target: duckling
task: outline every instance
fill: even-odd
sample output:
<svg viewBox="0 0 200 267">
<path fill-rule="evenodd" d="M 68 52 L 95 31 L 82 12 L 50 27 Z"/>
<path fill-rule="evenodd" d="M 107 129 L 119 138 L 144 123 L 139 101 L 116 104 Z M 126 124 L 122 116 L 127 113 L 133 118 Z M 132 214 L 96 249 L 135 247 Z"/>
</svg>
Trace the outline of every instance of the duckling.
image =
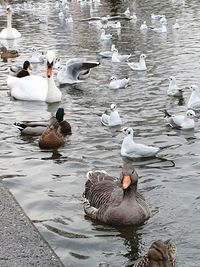
<svg viewBox="0 0 200 267">
<path fill-rule="evenodd" d="M 0 54 L 2 59 L 13 58 L 18 57 L 19 55 L 18 51 L 16 50 L 9 50 L 5 47 L 4 46 L 0 48 Z"/>
<path fill-rule="evenodd" d="M 14 125 L 15 126 L 21 131 L 21 135 L 22 134 L 33 136 L 40 136 L 49 125 L 51 120 L 50 118 L 50 121 L 31 121 L 15 122 Z M 64 117 L 64 109 L 62 108 L 58 108 L 57 112 L 55 117 L 59 124 L 60 128 L 60 132 L 64 135 L 70 134 L 72 133 L 71 129 L 71 125 L 67 121 L 63 119 Z"/>
<path fill-rule="evenodd" d="M 64 145 L 65 143 L 65 141 L 63 135 L 61 134 L 59 124 L 58 122 L 54 117 L 51 121 L 51 122 L 50 126 L 47 127 L 42 134 L 39 139 L 38 143 L 40 148 L 43 149 L 56 149 Z"/>
<path fill-rule="evenodd" d="M 159 240 L 155 241 L 154 241 L 150 247 L 148 253 L 136 262 L 133 266 L 134 267 L 155 267 L 153 266 L 160 267 L 175 267 L 176 263 L 176 247 L 174 243 L 170 240 L 163 241 Z"/>
</svg>

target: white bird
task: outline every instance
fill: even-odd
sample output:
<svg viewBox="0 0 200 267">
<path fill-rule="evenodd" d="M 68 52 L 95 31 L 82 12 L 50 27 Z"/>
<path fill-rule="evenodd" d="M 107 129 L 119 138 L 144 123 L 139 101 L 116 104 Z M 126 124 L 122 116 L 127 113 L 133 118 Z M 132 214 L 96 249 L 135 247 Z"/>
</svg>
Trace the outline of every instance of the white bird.
<svg viewBox="0 0 200 267">
<path fill-rule="evenodd" d="M 32 54 L 30 60 L 31 63 L 43 63 L 45 58 L 44 54 L 40 52 L 34 47 L 32 49 Z"/>
<path fill-rule="evenodd" d="M 112 89 L 120 89 L 125 88 L 127 87 L 130 80 L 131 79 L 127 77 L 122 79 L 117 79 L 117 77 L 116 76 L 112 76 L 110 79 L 109 88 Z"/>
<path fill-rule="evenodd" d="M 14 77 L 12 76 L 8 76 L 7 80 L 7 84 L 10 89 L 10 93 L 14 98 L 19 100 L 34 101 L 45 101 L 49 103 L 57 102 L 61 101 L 61 97 L 62 95 L 60 90 L 56 86 L 53 77 L 53 73 L 52 73 L 54 61 L 55 59 L 55 54 L 53 51 L 49 50 L 46 55 L 47 61 L 47 77 L 45 78 L 36 75 L 32 75 L 21 78 Z"/>
<path fill-rule="evenodd" d="M 110 127 L 120 125 L 122 124 L 122 121 L 118 112 L 115 104 L 111 104 L 110 108 L 111 110 L 111 111 L 110 115 L 105 114 L 107 113 L 102 114 L 101 118 L 101 122 L 104 126 L 108 126 Z"/>
<path fill-rule="evenodd" d="M 126 17 L 130 17 L 130 11 L 129 6 L 124 13 L 124 14 Z"/>
<path fill-rule="evenodd" d="M 109 23 L 109 26 L 114 29 L 120 29 L 121 28 L 121 24 L 120 21 L 118 21 L 114 23 Z"/>
<path fill-rule="evenodd" d="M 181 97 L 183 93 L 183 91 L 177 86 L 176 82 L 176 78 L 174 76 L 170 76 L 169 79 L 169 85 L 167 91 L 167 95 L 170 96 Z"/>
<path fill-rule="evenodd" d="M 133 14 L 129 17 L 132 22 L 137 22 L 137 16 L 135 12 L 133 12 Z"/>
<path fill-rule="evenodd" d="M 117 63 L 121 62 L 125 62 L 128 61 L 128 60 L 131 56 L 131 54 L 127 55 L 122 55 L 118 53 L 118 49 L 115 48 L 113 51 L 112 60 L 112 62 Z"/>
<path fill-rule="evenodd" d="M 160 20 L 161 25 L 163 22 L 167 24 L 167 20 L 165 16 L 164 14 Z"/>
<path fill-rule="evenodd" d="M 112 58 L 114 49 L 115 49 L 115 44 L 112 44 L 111 46 L 111 50 L 109 51 L 103 51 L 99 53 L 99 55 L 105 58 Z"/>
<path fill-rule="evenodd" d="M 167 112 L 167 110 L 164 110 L 165 114 L 165 117 L 164 117 L 169 125 L 173 128 L 180 129 L 193 129 L 195 127 L 195 123 L 194 119 L 196 118 L 196 115 L 194 111 L 192 110 L 187 110 L 186 114 L 184 115 L 172 115 Z"/>
<path fill-rule="evenodd" d="M 7 19 L 7 28 L 4 28 L 0 33 L 0 38 L 5 39 L 13 39 L 21 37 L 21 33 L 17 30 L 18 29 L 12 28 L 12 10 L 10 5 L 7 5 L 6 9 Z"/>
<path fill-rule="evenodd" d="M 105 29 L 102 29 L 101 32 L 100 40 L 104 41 L 111 40 L 112 36 L 112 34 L 107 34 L 105 33 Z"/>
<path fill-rule="evenodd" d="M 141 31 L 144 31 L 148 30 L 148 27 L 145 20 L 141 25 L 140 28 Z"/>
<path fill-rule="evenodd" d="M 66 23 L 73 23 L 73 18 L 71 14 L 65 19 Z"/>
<path fill-rule="evenodd" d="M 180 27 L 179 20 L 177 18 L 175 24 L 172 25 L 172 28 L 175 29 L 179 29 Z"/>
<path fill-rule="evenodd" d="M 151 15 L 151 20 L 159 20 L 164 17 L 162 16 L 164 15 L 158 15 L 160 14 L 155 15 L 153 12 Z"/>
<path fill-rule="evenodd" d="M 125 136 L 122 143 L 121 148 L 121 155 L 124 157 L 133 158 L 150 157 L 154 156 L 159 152 L 160 148 L 158 147 L 148 146 L 144 144 L 136 143 L 134 142 L 133 137 L 133 133 L 134 133 L 133 129 L 129 127 L 128 129 L 127 127 L 120 130 L 123 132 Z"/>
<path fill-rule="evenodd" d="M 196 85 L 192 85 L 190 88 L 192 92 L 189 99 L 188 103 L 187 107 L 188 105 L 188 109 L 200 110 L 200 90 L 198 86 Z"/>
<path fill-rule="evenodd" d="M 167 26 L 166 28 L 167 23 L 166 22 L 162 22 L 161 25 L 161 27 L 155 28 L 151 27 L 151 31 L 152 30 L 157 33 L 166 33 L 167 31 Z"/>
<path fill-rule="evenodd" d="M 58 80 L 59 84 L 73 84 L 81 82 L 80 79 L 81 78 L 86 78 L 86 76 L 90 71 L 91 68 L 101 65 L 99 64 L 101 63 L 97 62 L 87 61 L 86 59 L 82 58 L 74 58 L 67 61 L 66 65 L 58 67 L 57 78 L 57 82 Z"/>
<path fill-rule="evenodd" d="M 130 62 L 127 63 L 129 67 L 133 70 L 139 71 L 143 71 L 147 70 L 146 64 L 145 60 L 146 56 L 145 54 L 141 54 L 140 57 L 140 59 L 138 63 Z"/>
<path fill-rule="evenodd" d="M 65 16 L 62 10 L 61 10 L 58 15 L 60 19 L 64 19 Z"/>
</svg>

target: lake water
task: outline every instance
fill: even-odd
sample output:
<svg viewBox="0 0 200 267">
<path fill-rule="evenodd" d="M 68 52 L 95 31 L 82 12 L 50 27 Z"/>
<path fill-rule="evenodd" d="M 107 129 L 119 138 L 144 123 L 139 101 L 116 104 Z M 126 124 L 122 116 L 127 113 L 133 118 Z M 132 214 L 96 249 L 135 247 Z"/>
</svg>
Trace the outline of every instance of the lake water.
<svg viewBox="0 0 200 267">
<path fill-rule="evenodd" d="M 200 5 L 198 0 L 174 0 L 160 1 L 156 0 L 118 1 L 101 0 L 91 3 L 87 1 L 72 1 L 69 5 L 74 21 L 71 25 L 58 18 L 59 10 L 55 8 L 55 1 L 34 1 L 34 8 L 29 9 L 28 5 L 13 0 L 13 24 L 23 35 L 19 40 L 0 42 L 10 48 L 19 50 L 20 56 L 14 60 L 0 63 L 0 110 L 1 176 L 22 207 L 38 229 L 67 267 L 132 266 L 135 260 L 145 253 L 153 240 L 170 238 L 176 243 L 178 252 L 177 267 L 199 267 L 200 257 L 199 250 L 200 228 L 200 193 L 199 189 L 200 159 L 200 138 L 199 121 L 194 131 L 177 131 L 167 127 L 161 110 L 166 108 L 173 113 L 185 112 L 190 91 L 184 87 L 200 83 Z M 138 186 L 150 206 L 151 217 L 143 226 L 118 229 L 92 221 L 85 217 L 82 207 L 82 196 L 87 171 L 101 167 L 114 176 L 119 176 L 123 162 L 120 151 L 123 136 L 101 125 L 100 116 L 112 103 L 116 103 L 125 126 L 132 126 L 135 131 L 135 141 L 162 147 L 163 149 L 156 159 L 132 162 L 141 178 Z M 31 47 L 36 47 L 42 52 L 52 48 L 64 62 L 73 57 L 85 57 L 92 60 L 100 60 L 102 65 L 92 70 L 90 77 L 83 83 L 74 87 L 62 85 L 61 90 L 63 95 L 61 103 L 51 104 L 36 102 L 15 101 L 9 97 L 6 81 L 7 71 L 12 64 L 20 64 L 31 57 Z M 38 138 L 21 136 L 18 130 L 13 125 L 14 121 L 47 119 L 57 110 L 58 106 L 65 107 L 66 118 L 72 126 L 73 134 L 66 138 L 65 146 L 55 151 L 46 151 L 38 148 Z M 138 19 L 137 23 L 121 20 L 121 32 L 111 29 L 107 31 L 113 34 L 113 41 L 121 54 L 132 53 L 131 61 L 137 61 L 141 52 L 146 54 L 147 71 L 139 73 L 131 70 L 127 64 L 112 63 L 111 60 L 98 57 L 97 52 L 110 49 L 111 42 L 100 42 L 100 31 L 96 26 L 79 20 L 94 16 L 116 15 L 124 12 L 127 7 L 136 12 Z M 149 17 L 152 12 L 156 14 L 165 14 L 168 20 L 167 33 L 157 34 L 151 31 L 143 33 L 138 29 L 145 19 L 148 26 L 153 25 Z M 168 79 L 171 75 L 176 77 L 178 85 L 184 89 L 184 101 L 170 98 L 166 94 Z M 121 90 L 109 90 L 107 81 L 113 75 L 130 77 L 130 86 Z M 45 76 L 45 64 L 33 65 L 33 73 Z M 178 17 L 181 29 L 174 31 L 172 25 Z M 0 27 L 3 28 L 6 22 L 5 17 L 1 12 Z M 47 19 L 46 23 L 38 23 L 39 18 Z"/>
</svg>

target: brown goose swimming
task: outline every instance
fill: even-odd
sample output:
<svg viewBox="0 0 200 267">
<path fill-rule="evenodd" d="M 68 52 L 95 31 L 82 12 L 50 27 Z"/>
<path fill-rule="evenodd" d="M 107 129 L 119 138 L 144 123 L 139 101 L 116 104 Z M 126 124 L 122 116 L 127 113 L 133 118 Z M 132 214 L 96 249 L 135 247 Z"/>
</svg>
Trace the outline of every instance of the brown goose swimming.
<svg viewBox="0 0 200 267">
<path fill-rule="evenodd" d="M 158 241 L 154 241 L 150 247 L 147 254 L 136 262 L 133 266 L 134 267 L 175 267 L 176 263 L 176 247 L 172 241 L 170 240 L 163 241 L 159 240 Z"/>
<path fill-rule="evenodd" d="M 113 225 L 133 225 L 142 223 L 146 221 L 150 216 L 150 212 L 145 200 L 142 195 L 137 192 L 138 176 L 135 170 L 131 164 L 126 164 L 122 169 L 120 179 L 110 176 L 104 171 L 89 171 L 87 175 L 88 180 L 86 181 L 84 194 L 85 198 L 83 205 L 84 210 L 86 214 L 93 219 L 99 220 L 99 221 Z"/>
</svg>

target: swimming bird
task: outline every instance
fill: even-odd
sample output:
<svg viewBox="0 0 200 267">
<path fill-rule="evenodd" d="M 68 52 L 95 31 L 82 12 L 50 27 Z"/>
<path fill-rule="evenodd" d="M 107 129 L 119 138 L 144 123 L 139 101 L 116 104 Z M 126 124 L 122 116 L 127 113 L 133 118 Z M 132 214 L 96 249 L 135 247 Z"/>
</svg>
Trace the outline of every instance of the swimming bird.
<svg viewBox="0 0 200 267">
<path fill-rule="evenodd" d="M 36 136 L 41 135 L 46 128 L 50 125 L 52 119 L 56 118 L 57 122 L 58 121 L 60 129 L 60 132 L 64 135 L 70 134 L 72 133 L 71 128 L 71 126 L 64 118 L 65 113 L 63 108 L 58 108 L 56 114 L 54 118 L 53 116 L 50 120 L 44 121 L 28 121 L 16 122 L 15 121 L 14 126 L 20 130 L 21 134 L 29 135 L 32 136 Z"/>
<path fill-rule="evenodd" d="M 136 23 L 137 21 L 137 16 L 135 12 L 133 12 L 133 14 L 129 16 L 129 17 L 131 21 Z"/>
<path fill-rule="evenodd" d="M 4 28 L 0 33 L 0 38 L 5 39 L 13 39 L 21 37 L 21 33 L 16 29 L 12 27 L 12 10 L 10 5 L 7 5 L 6 9 L 7 19 L 7 28 Z"/>
<path fill-rule="evenodd" d="M 87 172 L 87 180 L 85 184 L 85 190 L 83 194 L 85 198 L 83 205 L 84 210 L 86 214 L 91 218 L 105 223 L 117 226 L 124 226 L 140 224 L 145 222 L 150 216 L 150 212 L 147 204 L 145 200 L 141 194 L 137 191 L 138 179 L 138 174 L 134 168 L 131 164 L 127 164 L 123 166 L 119 179 L 109 175 L 107 172 L 99 170 L 91 171 Z"/>
<path fill-rule="evenodd" d="M 101 122 L 104 126 L 108 126 L 110 127 L 120 125 L 122 124 L 122 121 L 119 114 L 117 110 L 117 108 L 115 104 L 111 104 L 110 108 L 111 112 L 110 115 L 109 115 L 105 113 L 102 114 L 101 118 Z"/>
<path fill-rule="evenodd" d="M 144 31 L 148 30 L 148 27 L 145 20 L 141 25 L 140 28 L 141 31 Z"/>
<path fill-rule="evenodd" d="M 120 21 L 116 21 L 118 22 L 110 23 L 109 22 L 109 27 L 110 27 L 114 29 L 120 29 L 121 28 L 121 24 Z"/>
<path fill-rule="evenodd" d="M 131 79 L 127 77 L 125 78 L 119 79 L 118 80 L 116 76 L 112 76 L 110 79 L 109 88 L 112 89 L 120 89 L 125 88 L 127 87 L 130 80 Z"/>
<path fill-rule="evenodd" d="M 134 132 L 132 128 L 129 127 L 129 128 L 126 127 L 121 130 L 125 136 L 121 146 L 121 156 L 129 158 L 133 158 L 150 157 L 154 156 L 159 152 L 160 148 L 158 147 L 148 146 L 143 144 L 137 143 L 134 142 L 133 137 Z"/>
<path fill-rule="evenodd" d="M 36 101 L 45 101 L 49 103 L 57 102 L 61 101 L 61 97 L 62 95 L 60 90 L 56 87 L 52 73 L 55 58 L 55 54 L 53 51 L 49 50 L 46 55 L 47 61 L 47 77 L 45 78 L 42 77 L 37 75 L 32 75 L 21 78 L 14 77 L 9 75 L 7 79 L 7 84 L 10 89 L 10 93 L 12 97 L 19 100 Z"/>
<path fill-rule="evenodd" d="M 44 54 L 40 52 L 34 47 L 32 49 L 32 54 L 30 60 L 31 63 L 43 63 L 45 58 Z"/>
<path fill-rule="evenodd" d="M 176 78 L 174 76 L 170 76 L 169 79 L 169 85 L 167 91 L 167 95 L 169 96 L 182 97 L 183 94 L 183 90 L 178 87 L 176 82 Z"/>
<path fill-rule="evenodd" d="M 179 20 L 177 18 L 176 21 L 172 26 L 173 29 L 179 29 L 180 27 Z"/>
<path fill-rule="evenodd" d="M 151 30 L 157 33 L 166 33 L 167 31 L 167 26 L 166 28 L 167 23 L 165 21 L 161 23 L 161 27 L 156 28 L 152 27 L 150 27 Z"/>
<path fill-rule="evenodd" d="M 47 126 L 47 127 L 43 132 L 38 141 L 39 147 L 42 149 L 56 149 L 64 145 L 65 143 L 64 137 L 63 136 L 60 131 L 59 124 L 56 119 L 54 120 L 52 120 L 50 126 Z"/>
<path fill-rule="evenodd" d="M 113 51 L 112 60 L 112 62 L 117 63 L 124 62 L 128 61 L 128 60 L 131 56 L 131 54 L 127 55 L 122 55 L 118 53 L 118 49 L 115 48 Z"/>
<path fill-rule="evenodd" d="M 133 70 L 139 71 L 143 71 L 147 70 L 146 64 L 145 60 L 146 56 L 145 54 L 141 54 L 140 57 L 140 59 L 138 63 L 130 62 L 127 63 L 129 67 Z"/>
<path fill-rule="evenodd" d="M 188 109 L 200 110 L 200 90 L 198 86 L 197 85 L 193 85 L 189 87 L 191 88 L 189 89 L 193 92 L 191 94 L 187 105 Z"/>
<path fill-rule="evenodd" d="M 10 69 L 9 74 L 11 75 L 19 78 L 24 77 L 30 75 L 31 70 L 32 72 L 32 67 L 29 61 L 24 61 L 23 66 L 24 67 L 16 66 L 14 65 L 10 67 Z"/>
<path fill-rule="evenodd" d="M 101 33 L 100 40 L 103 41 L 111 40 L 112 36 L 112 34 L 107 34 L 105 33 L 105 29 L 101 29 Z"/>
<path fill-rule="evenodd" d="M 0 48 L 0 54 L 2 59 L 13 58 L 18 57 L 19 55 L 18 51 L 16 50 L 9 50 L 5 47 L 4 46 Z"/>
<path fill-rule="evenodd" d="M 151 15 L 151 20 L 158 20 L 159 21 L 162 17 L 163 19 L 163 15 L 157 14 L 157 15 L 153 13 Z"/>
<path fill-rule="evenodd" d="M 124 13 L 124 14 L 126 17 L 130 17 L 130 11 L 129 6 Z"/>
<path fill-rule="evenodd" d="M 172 128 L 181 129 L 194 129 L 195 125 L 195 121 L 194 120 L 196 117 L 196 115 L 194 111 L 192 110 L 187 110 L 185 114 L 186 115 L 173 115 L 169 114 L 167 110 L 164 110 L 165 116 L 165 118 L 167 122 Z"/>
<path fill-rule="evenodd" d="M 136 261 L 136 263 L 132 266 L 135 267 L 175 267 L 176 263 L 176 258 L 177 250 L 175 244 L 170 240 L 163 241 L 159 240 L 152 242 L 147 254 L 140 259 Z"/>
<path fill-rule="evenodd" d="M 167 24 L 167 20 L 165 16 L 164 14 L 160 20 L 161 25 L 163 22 Z"/>
<path fill-rule="evenodd" d="M 114 49 L 115 49 L 115 44 L 112 44 L 111 46 L 111 50 L 109 51 L 103 51 L 98 54 L 104 58 L 112 58 Z"/>
<path fill-rule="evenodd" d="M 59 83 L 60 84 L 73 84 L 81 82 L 80 78 L 81 79 L 84 79 L 89 72 L 90 74 L 90 69 L 96 67 L 100 65 L 100 63 L 98 62 L 89 61 L 83 58 L 74 58 L 67 61 L 66 65 L 61 65 L 58 69 L 57 76 L 57 80 Z"/>
</svg>

